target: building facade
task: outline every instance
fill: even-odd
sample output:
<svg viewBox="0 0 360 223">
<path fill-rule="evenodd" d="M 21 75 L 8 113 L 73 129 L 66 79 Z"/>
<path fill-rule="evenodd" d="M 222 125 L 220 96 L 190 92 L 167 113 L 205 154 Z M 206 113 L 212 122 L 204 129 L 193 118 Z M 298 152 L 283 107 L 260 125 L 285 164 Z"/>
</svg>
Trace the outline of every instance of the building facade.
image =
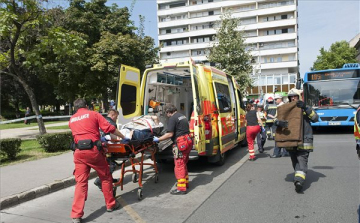
<svg viewBox="0 0 360 223">
<path fill-rule="evenodd" d="M 187 60 L 190 57 L 197 61 L 202 61 L 207 64 L 207 56 L 210 48 L 213 42 L 213 37 L 216 33 L 216 27 L 222 13 L 230 8 L 233 16 L 242 20 L 238 30 L 243 30 L 246 37 L 247 48 L 254 57 L 254 71 L 251 75 L 254 80 L 255 87 L 248 90 L 249 95 L 258 95 L 268 93 L 272 93 L 276 90 L 286 92 L 291 88 L 295 86 L 295 80 L 299 71 L 298 42 L 297 0 L 281 0 L 271 1 L 267 0 L 249 1 L 243 0 L 239 1 L 229 0 L 157 0 L 158 32 L 159 46 L 161 46 L 160 55 L 160 62 L 167 62 Z"/>
<path fill-rule="evenodd" d="M 354 47 L 357 51 L 356 58 L 359 63 L 360 63 L 360 33 L 359 33 L 349 41 L 349 45 L 350 47 Z"/>
</svg>

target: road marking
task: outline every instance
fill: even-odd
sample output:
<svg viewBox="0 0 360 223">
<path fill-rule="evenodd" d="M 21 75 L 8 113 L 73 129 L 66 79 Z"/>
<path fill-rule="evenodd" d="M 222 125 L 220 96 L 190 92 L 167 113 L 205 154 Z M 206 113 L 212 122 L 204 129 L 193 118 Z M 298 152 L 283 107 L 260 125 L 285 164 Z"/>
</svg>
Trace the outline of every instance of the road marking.
<svg viewBox="0 0 360 223">
<path fill-rule="evenodd" d="M 125 211 L 132 217 L 135 222 L 140 223 L 145 223 L 145 221 L 139 216 L 135 210 L 131 208 L 121 196 L 117 196 L 116 198 L 122 206 Z"/>
</svg>

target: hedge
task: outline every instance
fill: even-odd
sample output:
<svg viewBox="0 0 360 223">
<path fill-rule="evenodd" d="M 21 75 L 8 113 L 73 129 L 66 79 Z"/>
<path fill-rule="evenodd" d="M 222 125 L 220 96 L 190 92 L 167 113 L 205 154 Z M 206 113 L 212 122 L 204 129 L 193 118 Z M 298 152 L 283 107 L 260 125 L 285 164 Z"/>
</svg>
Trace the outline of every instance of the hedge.
<svg viewBox="0 0 360 223">
<path fill-rule="evenodd" d="M 21 139 L 19 138 L 6 138 L 4 139 L 0 139 L 0 149 L 1 147 L 0 153 L 5 156 L 9 159 L 12 160 L 16 159 L 17 154 L 21 151 L 20 147 L 21 143 Z"/>
<path fill-rule="evenodd" d="M 48 133 L 43 135 L 39 135 L 37 136 L 37 140 L 43 149 L 47 152 L 54 152 L 68 150 L 70 149 L 70 145 L 73 141 L 73 137 L 72 136 L 71 131 L 67 132 L 61 133 Z"/>
</svg>

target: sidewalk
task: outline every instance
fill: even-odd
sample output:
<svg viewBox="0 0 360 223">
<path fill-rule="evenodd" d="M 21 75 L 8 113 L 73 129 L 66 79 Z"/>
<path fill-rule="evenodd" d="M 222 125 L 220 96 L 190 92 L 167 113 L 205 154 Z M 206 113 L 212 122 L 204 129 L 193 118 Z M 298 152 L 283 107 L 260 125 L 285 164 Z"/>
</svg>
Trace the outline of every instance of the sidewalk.
<svg viewBox="0 0 360 223">
<path fill-rule="evenodd" d="M 0 173 L 1 179 L 0 188 L 1 200 L 0 209 L 2 209 L 13 206 L 38 197 L 39 197 L 76 184 L 72 174 L 74 169 L 73 157 L 73 153 L 70 151 L 67 153 L 56 156 L 41 159 L 3 167 L 0 168 Z M 1 130 L 0 135 L 1 138 L 13 138 L 30 139 L 35 138 L 39 133 L 37 126 L 22 128 Z M 51 124 L 45 126 L 58 126 L 65 125 L 69 122 L 65 122 L 61 123 Z M 48 133 L 70 131 L 68 130 L 47 130 Z M 90 177 L 95 177 L 96 173 L 92 171 Z"/>
<path fill-rule="evenodd" d="M 0 139 L 8 138 L 12 138 L 31 139 L 35 139 L 37 134 L 38 135 L 40 134 L 39 131 L 38 127 L 36 123 L 35 123 L 30 127 L 18 128 L 10 129 L 0 130 Z M 61 126 L 68 125 L 68 121 L 65 121 L 65 122 L 50 124 L 46 124 L 46 127 Z M 51 129 L 47 129 L 47 133 L 53 133 L 71 131 L 69 130 L 63 129 L 55 130 Z"/>
</svg>

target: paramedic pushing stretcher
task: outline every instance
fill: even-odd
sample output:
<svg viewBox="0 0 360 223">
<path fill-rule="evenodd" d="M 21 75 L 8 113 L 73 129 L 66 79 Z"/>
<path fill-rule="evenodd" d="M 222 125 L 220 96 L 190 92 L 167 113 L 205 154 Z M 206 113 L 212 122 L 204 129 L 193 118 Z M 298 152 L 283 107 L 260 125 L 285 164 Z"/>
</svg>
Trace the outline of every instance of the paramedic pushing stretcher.
<svg viewBox="0 0 360 223">
<path fill-rule="evenodd" d="M 174 170 L 177 181 L 177 189 L 171 191 L 170 193 L 174 195 L 182 195 L 186 194 L 186 190 L 188 187 L 189 180 L 187 167 L 187 163 L 189 158 L 189 154 L 193 146 L 192 140 L 189 134 L 189 124 L 187 118 L 182 114 L 177 112 L 177 108 L 173 105 L 168 105 L 165 109 L 166 114 L 169 119 L 167 125 L 167 133 L 160 137 L 161 138 L 154 137 L 154 142 L 157 142 L 171 138 L 174 143 L 173 146 L 174 162 L 175 166 Z"/>
<path fill-rule="evenodd" d="M 125 137 L 98 112 L 91 111 L 86 108 L 86 101 L 80 98 L 74 101 L 74 106 L 77 111 L 70 119 L 69 124 L 70 129 L 71 129 L 75 144 L 74 159 L 75 167 L 74 174 L 76 182 L 75 192 L 72 207 L 71 217 L 73 222 L 77 223 L 81 222 L 81 219 L 84 214 L 83 211 L 87 197 L 88 187 L 88 180 L 91 167 L 96 171 L 102 183 L 102 190 L 105 200 L 107 211 L 110 212 L 120 207 L 120 203 L 116 201 L 113 195 L 112 179 L 106 157 L 101 147 L 99 128 L 106 133 L 111 133 L 124 139 Z"/>
</svg>

